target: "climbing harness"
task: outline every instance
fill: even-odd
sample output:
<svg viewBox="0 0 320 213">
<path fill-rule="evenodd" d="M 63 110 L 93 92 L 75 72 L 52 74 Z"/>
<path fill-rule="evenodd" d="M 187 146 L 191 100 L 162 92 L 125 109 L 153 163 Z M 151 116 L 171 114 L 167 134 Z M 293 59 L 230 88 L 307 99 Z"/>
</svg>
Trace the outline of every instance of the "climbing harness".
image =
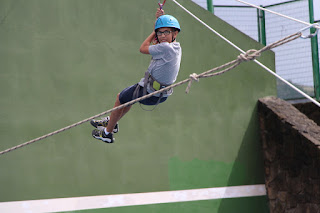
<svg viewBox="0 0 320 213">
<path fill-rule="evenodd" d="M 148 89 L 154 92 L 167 87 L 171 85 L 165 84 L 163 84 L 159 82 L 147 71 L 145 73 L 143 87 L 143 96 L 147 95 L 148 93 L 147 91 Z M 141 108 L 146 111 L 153 111 L 160 102 L 162 98 L 166 95 L 166 96 L 172 94 L 173 90 L 174 89 L 169 89 L 171 90 L 166 90 L 163 92 L 161 92 L 158 98 L 158 100 L 154 106 L 151 110 L 146 110 L 148 109 L 143 108 L 141 104 L 140 105 Z M 141 87 L 138 83 L 133 94 L 133 99 L 135 99 L 139 97 L 139 92 L 141 88 Z"/>
<path fill-rule="evenodd" d="M 50 133 L 13 147 L 0 152 L 0 155 L 4 154 L 31 144 L 46 138 L 62 132 L 87 122 L 98 117 L 108 114 L 114 111 L 131 105 L 135 103 L 148 98 L 157 94 L 163 93 L 183 84 L 188 83 L 188 85 L 186 89 L 186 93 L 188 93 L 190 89 L 191 85 L 193 81 L 199 81 L 200 78 L 205 78 L 220 75 L 234 68 L 239 65 L 243 62 L 252 60 L 281 80 L 313 102 L 315 104 L 320 107 L 320 103 L 317 102 L 290 83 L 276 74 L 271 70 L 264 65 L 257 61 L 256 58 L 260 56 L 262 52 L 266 51 L 284 44 L 294 40 L 298 38 L 305 37 L 301 32 L 307 29 L 303 29 L 298 32 L 288 36 L 265 47 L 259 50 L 250 50 L 245 52 L 228 40 L 219 34 L 201 20 L 194 15 L 177 2 L 173 0 L 175 3 L 204 25 L 209 29 L 221 37 L 230 44 L 242 52 L 236 59 L 220 66 L 207 71 L 200 74 L 193 73 L 186 79 L 177 83 L 162 88 L 160 83 L 160 89 L 154 92 L 135 99 L 131 101 L 98 114 L 73 124 Z M 319 29 L 319 25 L 311 25 L 315 28 Z"/>
<path fill-rule="evenodd" d="M 167 84 L 164 84 L 159 82 L 147 71 L 148 72 L 145 72 L 144 80 L 144 84 L 143 95 L 146 95 L 147 93 L 147 89 L 149 89 L 154 92 L 164 88 L 171 85 Z M 169 91 L 168 91 L 160 93 L 160 96 L 166 94 L 170 94 L 172 93 L 172 89 Z"/>
<path fill-rule="evenodd" d="M 161 3 L 161 0 L 159 0 L 158 3 L 160 9 L 161 11 L 163 7 L 166 1 L 166 0 L 163 1 L 163 3 Z"/>
</svg>

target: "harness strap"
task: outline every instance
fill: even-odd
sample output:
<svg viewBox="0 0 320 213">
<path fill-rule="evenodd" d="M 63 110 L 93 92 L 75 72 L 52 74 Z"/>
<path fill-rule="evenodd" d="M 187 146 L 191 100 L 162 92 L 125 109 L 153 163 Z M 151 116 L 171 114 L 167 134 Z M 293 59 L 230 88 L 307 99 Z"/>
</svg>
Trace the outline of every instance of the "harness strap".
<svg viewBox="0 0 320 213">
<path fill-rule="evenodd" d="M 151 74 L 147 71 L 145 72 L 144 81 L 143 92 L 143 96 L 147 95 L 147 91 L 148 85 L 154 89 L 154 90 L 158 90 L 163 88 L 167 86 L 169 86 L 160 83 L 153 78 Z M 141 86 L 138 84 L 133 94 L 133 99 L 135 99 L 139 97 L 139 93 Z M 158 100 L 156 104 L 154 105 L 158 105 L 163 97 L 165 92 L 162 92 L 158 98 Z"/>
<path fill-rule="evenodd" d="M 133 99 L 137 99 L 139 96 L 139 91 L 141 86 L 138 84 L 137 85 L 133 93 Z"/>
<path fill-rule="evenodd" d="M 149 81 L 149 73 L 147 70 L 145 73 L 144 80 L 143 95 L 143 96 L 147 94 L 147 88 Z"/>
</svg>

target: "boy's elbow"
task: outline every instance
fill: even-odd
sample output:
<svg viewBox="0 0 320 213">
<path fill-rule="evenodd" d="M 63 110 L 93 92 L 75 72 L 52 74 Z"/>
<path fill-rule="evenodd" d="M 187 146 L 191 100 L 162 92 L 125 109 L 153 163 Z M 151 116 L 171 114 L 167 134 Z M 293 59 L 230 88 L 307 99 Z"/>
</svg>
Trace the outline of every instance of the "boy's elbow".
<svg viewBox="0 0 320 213">
<path fill-rule="evenodd" d="M 142 46 L 140 48 L 140 52 L 144 54 L 149 54 L 149 45 L 148 47 Z"/>
</svg>

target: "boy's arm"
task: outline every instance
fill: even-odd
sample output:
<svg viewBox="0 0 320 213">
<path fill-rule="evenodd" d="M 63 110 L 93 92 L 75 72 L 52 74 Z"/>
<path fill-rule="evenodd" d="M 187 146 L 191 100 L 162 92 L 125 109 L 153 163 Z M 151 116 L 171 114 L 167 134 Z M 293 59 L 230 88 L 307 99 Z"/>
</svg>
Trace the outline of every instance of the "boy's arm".
<svg viewBox="0 0 320 213">
<path fill-rule="evenodd" d="M 141 44 L 140 48 L 140 52 L 144 54 L 150 54 L 149 49 L 150 43 L 154 40 L 156 35 L 154 31 L 145 39 L 145 41 Z"/>
<path fill-rule="evenodd" d="M 141 53 L 146 54 L 150 54 L 149 49 L 150 43 L 153 42 L 156 36 L 155 32 L 153 31 L 145 40 L 141 45 L 140 50 Z M 157 8 L 156 15 L 156 19 L 157 19 L 162 15 L 164 15 L 164 10 Z"/>
</svg>

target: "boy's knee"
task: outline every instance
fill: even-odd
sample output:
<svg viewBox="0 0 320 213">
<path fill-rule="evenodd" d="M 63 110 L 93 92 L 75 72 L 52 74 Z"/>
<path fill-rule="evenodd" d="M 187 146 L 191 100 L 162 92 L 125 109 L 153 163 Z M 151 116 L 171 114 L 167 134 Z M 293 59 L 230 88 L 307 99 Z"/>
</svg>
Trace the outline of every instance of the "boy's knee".
<svg viewBox="0 0 320 213">
<path fill-rule="evenodd" d="M 116 101 L 120 103 L 120 93 L 118 93 L 116 99 Z"/>
<path fill-rule="evenodd" d="M 117 100 L 120 100 L 120 93 L 118 93 L 117 96 Z"/>
</svg>

